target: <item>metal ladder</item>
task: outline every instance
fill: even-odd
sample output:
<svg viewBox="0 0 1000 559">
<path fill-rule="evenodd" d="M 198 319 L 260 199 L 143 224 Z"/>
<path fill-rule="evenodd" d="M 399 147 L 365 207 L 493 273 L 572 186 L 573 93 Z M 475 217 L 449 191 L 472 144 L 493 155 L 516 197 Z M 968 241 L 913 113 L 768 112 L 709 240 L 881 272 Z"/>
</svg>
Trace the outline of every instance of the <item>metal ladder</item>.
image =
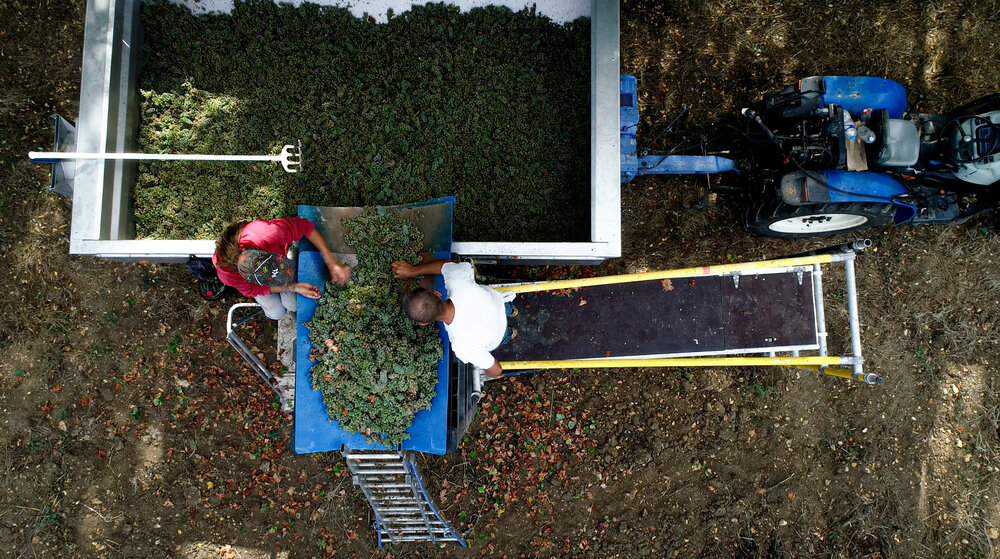
<svg viewBox="0 0 1000 559">
<path fill-rule="evenodd" d="M 384 541 L 392 543 L 427 541 L 435 543 L 453 541 L 466 548 L 466 543 L 441 517 L 424 489 L 417 470 L 413 454 L 408 452 L 344 450 L 343 455 L 352 474 L 354 484 L 361 489 L 375 513 L 375 527 L 380 550 Z"/>
</svg>

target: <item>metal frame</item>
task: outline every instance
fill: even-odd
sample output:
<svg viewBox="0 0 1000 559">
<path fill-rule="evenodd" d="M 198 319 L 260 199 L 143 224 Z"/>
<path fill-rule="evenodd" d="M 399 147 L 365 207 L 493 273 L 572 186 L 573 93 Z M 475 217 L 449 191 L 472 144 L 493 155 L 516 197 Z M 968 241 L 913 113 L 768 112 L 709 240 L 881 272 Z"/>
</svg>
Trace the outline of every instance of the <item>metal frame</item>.
<svg viewBox="0 0 1000 559">
<path fill-rule="evenodd" d="M 669 356 L 645 356 L 587 359 L 540 361 L 509 361 L 500 363 L 503 369 L 510 371 L 525 370 L 652 367 L 789 366 L 813 369 L 829 375 L 871 384 L 882 384 L 882 379 L 878 375 L 864 372 L 857 304 L 856 280 L 854 266 L 855 253 L 853 248 L 840 252 L 747 263 L 711 266 L 603 277 L 498 286 L 493 287 L 498 290 L 524 293 L 643 281 L 710 276 L 731 276 L 736 280 L 740 275 L 795 271 L 812 271 L 814 285 L 813 302 L 816 320 L 817 345 L 782 348 L 744 348 L 694 356 L 678 354 Z M 832 356 L 828 353 L 822 285 L 821 264 L 842 263 L 845 270 L 851 351 L 850 355 Z M 750 354 L 765 353 L 767 357 L 729 357 L 734 353 Z M 818 356 L 800 356 L 801 350 L 818 350 Z M 778 356 L 778 351 L 792 351 L 792 356 Z M 481 377 L 481 382 L 492 379 Z"/>
<path fill-rule="evenodd" d="M 237 328 L 258 317 L 263 312 L 258 303 L 236 303 L 229 309 L 227 319 L 227 341 L 252 369 L 256 372 L 263 382 L 273 390 L 281 403 L 283 411 L 290 414 L 294 408 L 294 398 L 286 395 L 283 384 L 279 378 L 270 371 L 236 332 Z M 234 316 L 238 310 L 252 308 L 256 310 L 241 320 L 234 322 Z M 285 375 L 287 376 L 294 380 L 294 375 Z"/>
<path fill-rule="evenodd" d="M 485 262 L 564 263 L 592 263 L 621 255 L 619 100 L 619 3 L 614 0 L 591 0 L 591 242 L 565 243 L 520 243 L 461 241 L 454 243 L 453 251 Z M 138 113 L 137 86 L 141 63 L 142 31 L 138 19 L 140 0 L 88 0 L 76 152 L 134 152 Z M 135 180 L 136 162 L 117 160 L 76 162 L 70 242 L 70 254 L 89 255 L 124 261 L 184 262 L 191 255 L 206 257 L 214 252 L 214 240 L 136 240 L 131 202 L 131 189 Z"/>
<path fill-rule="evenodd" d="M 342 453 L 352 475 L 352 481 L 362 492 L 372 508 L 378 548 L 382 549 L 384 543 L 394 543 L 427 541 L 435 544 L 450 541 L 458 542 L 462 547 L 467 547 L 466 543 L 441 516 L 422 484 L 412 452 L 368 451 L 344 449 Z"/>
</svg>

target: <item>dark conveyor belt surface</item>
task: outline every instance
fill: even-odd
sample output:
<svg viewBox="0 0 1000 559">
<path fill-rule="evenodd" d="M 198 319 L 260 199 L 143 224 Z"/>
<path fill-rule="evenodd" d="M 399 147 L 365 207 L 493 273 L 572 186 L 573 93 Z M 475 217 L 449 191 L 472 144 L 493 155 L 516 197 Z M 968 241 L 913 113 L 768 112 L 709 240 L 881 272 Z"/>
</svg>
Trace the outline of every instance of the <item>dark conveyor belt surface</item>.
<svg viewBox="0 0 1000 559">
<path fill-rule="evenodd" d="M 519 294 L 514 302 L 519 314 L 508 322 L 519 333 L 513 341 L 493 352 L 499 361 L 530 360 L 555 360 L 699 353 L 720 353 L 730 350 L 798 347 L 803 349 L 818 346 L 811 272 L 804 272 L 800 278 L 796 272 L 777 273 L 739 276 L 738 286 L 732 277 L 706 276 L 616 284 Z"/>
</svg>

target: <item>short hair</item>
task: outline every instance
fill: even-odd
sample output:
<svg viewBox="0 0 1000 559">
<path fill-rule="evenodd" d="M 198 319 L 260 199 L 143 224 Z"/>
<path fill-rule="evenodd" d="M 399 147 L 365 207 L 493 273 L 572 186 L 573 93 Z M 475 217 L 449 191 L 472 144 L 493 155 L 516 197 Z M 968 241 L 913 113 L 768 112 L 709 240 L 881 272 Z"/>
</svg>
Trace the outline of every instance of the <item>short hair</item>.
<svg viewBox="0 0 1000 559">
<path fill-rule="evenodd" d="M 403 300 L 403 308 L 405 313 L 410 319 L 420 323 L 430 323 L 435 321 L 442 313 L 444 309 L 444 303 L 440 297 L 430 290 L 423 288 L 418 288 L 405 296 Z"/>
<path fill-rule="evenodd" d="M 227 226 L 216 241 L 216 248 L 215 252 L 218 256 L 218 261 L 223 266 L 235 270 L 242 249 L 239 245 L 239 239 L 243 228 L 249 221 L 241 221 L 232 223 Z"/>
</svg>

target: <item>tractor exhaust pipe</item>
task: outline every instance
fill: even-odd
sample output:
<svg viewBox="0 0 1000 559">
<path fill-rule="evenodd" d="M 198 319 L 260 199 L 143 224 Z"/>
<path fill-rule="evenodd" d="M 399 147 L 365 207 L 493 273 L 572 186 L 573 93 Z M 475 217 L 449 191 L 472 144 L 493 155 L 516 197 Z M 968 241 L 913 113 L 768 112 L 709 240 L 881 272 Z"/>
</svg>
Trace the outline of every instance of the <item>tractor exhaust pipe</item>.
<svg viewBox="0 0 1000 559">
<path fill-rule="evenodd" d="M 870 239 L 860 239 L 852 242 L 814 250 L 800 253 L 788 256 L 785 258 L 795 258 L 827 254 L 831 254 L 859 252 L 871 247 L 873 243 Z"/>
</svg>

